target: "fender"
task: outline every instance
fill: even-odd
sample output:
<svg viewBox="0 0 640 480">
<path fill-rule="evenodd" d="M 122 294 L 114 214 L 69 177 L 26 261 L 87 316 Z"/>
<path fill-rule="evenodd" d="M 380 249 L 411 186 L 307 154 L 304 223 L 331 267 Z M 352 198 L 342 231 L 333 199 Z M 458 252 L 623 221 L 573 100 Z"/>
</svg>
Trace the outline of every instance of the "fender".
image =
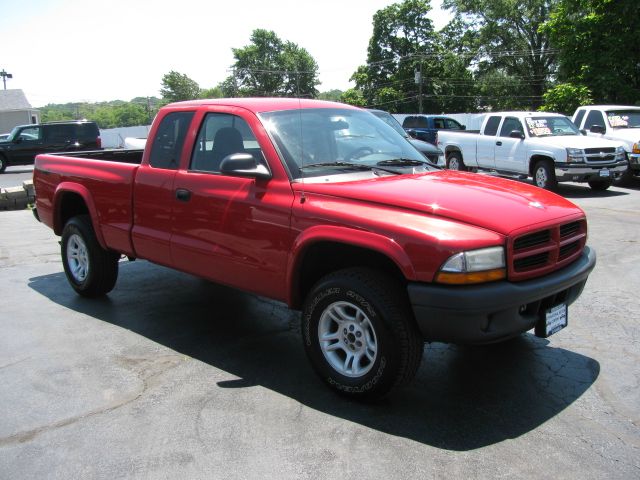
<svg viewBox="0 0 640 480">
<path fill-rule="evenodd" d="M 89 190 L 83 185 L 71 182 L 61 182 L 56 188 L 53 199 L 54 211 L 54 231 L 57 235 L 61 235 L 64 225 L 62 225 L 61 211 L 62 197 L 64 194 L 69 192 L 77 194 L 82 198 L 89 211 L 92 224 L 97 240 L 103 249 L 107 248 L 98 219 L 98 215 L 93 198 Z"/>
<path fill-rule="evenodd" d="M 371 232 L 340 226 L 321 225 L 311 227 L 302 232 L 294 241 L 289 256 L 286 275 L 287 297 L 286 301 L 291 306 L 295 300 L 295 285 L 299 284 L 300 267 L 305 251 L 314 244 L 321 242 L 339 243 L 350 246 L 358 247 L 376 252 L 389 258 L 399 269 L 407 279 L 415 278 L 415 272 L 412 263 L 403 248 L 395 241 L 385 236 Z"/>
</svg>

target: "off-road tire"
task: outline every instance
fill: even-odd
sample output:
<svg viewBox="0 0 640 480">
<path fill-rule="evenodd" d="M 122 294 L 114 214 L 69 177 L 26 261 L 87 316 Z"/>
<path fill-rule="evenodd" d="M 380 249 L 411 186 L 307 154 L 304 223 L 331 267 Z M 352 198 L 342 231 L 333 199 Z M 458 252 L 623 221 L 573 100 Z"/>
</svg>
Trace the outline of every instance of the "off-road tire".
<svg viewBox="0 0 640 480">
<path fill-rule="evenodd" d="M 67 278 L 70 284 L 79 295 L 87 297 L 94 297 L 103 295 L 112 290 L 115 285 L 118 274 L 118 263 L 120 255 L 115 252 L 103 249 L 97 241 L 90 219 L 88 215 L 79 215 L 70 219 L 65 226 L 62 234 L 61 249 L 62 261 Z"/>
<path fill-rule="evenodd" d="M 405 291 L 387 275 L 369 268 L 351 268 L 332 273 L 324 277 L 312 288 L 305 301 L 302 318 L 302 332 L 304 347 L 312 365 L 323 381 L 340 393 L 361 400 L 376 400 L 390 393 L 394 389 L 411 381 L 415 375 L 421 360 L 424 343 L 418 331 Z M 354 358 L 349 372 L 349 354 Z M 355 359 L 357 354 L 360 360 Z"/>
</svg>

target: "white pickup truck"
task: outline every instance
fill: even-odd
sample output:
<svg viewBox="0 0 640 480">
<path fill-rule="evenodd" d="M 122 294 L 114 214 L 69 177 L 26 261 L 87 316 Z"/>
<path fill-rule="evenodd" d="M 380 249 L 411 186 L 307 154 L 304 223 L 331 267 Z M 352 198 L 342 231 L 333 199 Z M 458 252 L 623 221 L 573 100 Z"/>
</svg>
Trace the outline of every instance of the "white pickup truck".
<svg viewBox="0 0 640 480">
<path fill-rule="evenodd" d="M 608 139 L 621 142 L 625 149 L 629 163 L 629 173 L 636 176 L 640 176 L 640 106 L 603 105 L 579 107 L 574 114 L 572 119 L 575 125 L 582 130 L 589 136 Z"/>
<path fill-rule="evenodd" d="M 607 190 L 615 177 L 620 177 L 627 169 L 627 162 L 621 142 L 589 137 L 582 134 L 568 117 L 559 114 L 536 112 L 502 112 L 489 114 L 484 119 L 480 133 L 442 131 L 438 133 L 437 144 L 445 153 L 447 168 L 461 170 L 485 170 L 521 178 L 532 177 L 537 186 L 548 189 L 556 188 L 557 182 L 569 181 L 576 182 L 588 182 L 593 190 Z"/>
</svg>

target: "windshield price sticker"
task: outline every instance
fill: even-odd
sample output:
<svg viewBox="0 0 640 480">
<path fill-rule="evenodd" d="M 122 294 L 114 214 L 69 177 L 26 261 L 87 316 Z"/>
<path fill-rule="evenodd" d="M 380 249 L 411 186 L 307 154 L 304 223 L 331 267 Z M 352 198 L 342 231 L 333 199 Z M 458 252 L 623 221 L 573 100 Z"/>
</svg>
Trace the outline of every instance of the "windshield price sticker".
<svg viewBox="0 0 640 480">
<path fill-rule="evenodd" d="M 628 123 L 629 118 L 628 116 L 618 115 L 610 115 L 608 116 L 609 124 L 613 127 L 627 127 L 629 122 Z"/>
<path fill-rule="evenodd" d="M 546 315 L 545 318 L 546 322 L 546 326 L 545 331 L 547 337 L 557 332 L 563 328 L 567 326 L 567 304 L 560 304 L 546 311 Z"/>
<path fill-rule="evenodd" d="M 551 135 L 551 130 L 548 126 L 547 119 L 538 119 L 526 118 L 527 125 L 532 136 L 538 136 Z"/>
</svg>

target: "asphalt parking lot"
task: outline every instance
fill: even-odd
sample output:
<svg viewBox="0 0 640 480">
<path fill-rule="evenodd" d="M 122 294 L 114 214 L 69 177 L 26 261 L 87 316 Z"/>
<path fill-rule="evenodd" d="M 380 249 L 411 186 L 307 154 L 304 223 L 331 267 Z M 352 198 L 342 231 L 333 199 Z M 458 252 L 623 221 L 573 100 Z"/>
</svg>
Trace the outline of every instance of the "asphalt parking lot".
<svg viewBox="0 0 640 480">
<path fill-rule="evenodd" d="M 427 345 L 415 383 L 378 405 L 361 405 L 332 394 L 314 375 L 301 347 L 298 316 L 278 303 L 228 289 L 142 261 L 122 263 L 116 289 L 105 299 L 87 300 L 76 296 L 67 284 L 59 258 L 58 238 L 27 211 L 0 211 L 0 299 L 0 479 L 142 478 L 309 479 L 505 478 L 620 479 L 640 478 L 640 320 L 637 297 L 640 284 L 640 180 L 605 192 L 594 192 L 582 185 L 561 185 L 558 192 L 586 210 L 590 227 L 590 244 L 598 251 L 598 263 L 581 298 L 569 310 L 569 326 L 546 341 L 527 334 L 504 345 L 471 348 L 440 344 Z"/>
</svg>

